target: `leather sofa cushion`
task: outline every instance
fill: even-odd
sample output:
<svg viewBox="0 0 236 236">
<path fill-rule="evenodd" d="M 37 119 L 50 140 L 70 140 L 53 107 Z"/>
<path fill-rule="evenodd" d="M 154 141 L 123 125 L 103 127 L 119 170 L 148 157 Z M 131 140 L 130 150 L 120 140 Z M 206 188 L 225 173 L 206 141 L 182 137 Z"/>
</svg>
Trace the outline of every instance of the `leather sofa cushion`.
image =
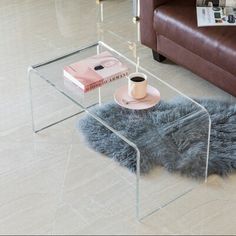
<svg viewBox="0 0 236 236">
<path fill-rule="evenodd" d="M 197 27 L 197 24 L 195 0 L 173 0 L 168 3 L 156 9 L 154 15 L 154 28 L 157 33 L 166 37 L 199 56 L 228 71 L 236 76 L 236 26 Z"/>
</svg>

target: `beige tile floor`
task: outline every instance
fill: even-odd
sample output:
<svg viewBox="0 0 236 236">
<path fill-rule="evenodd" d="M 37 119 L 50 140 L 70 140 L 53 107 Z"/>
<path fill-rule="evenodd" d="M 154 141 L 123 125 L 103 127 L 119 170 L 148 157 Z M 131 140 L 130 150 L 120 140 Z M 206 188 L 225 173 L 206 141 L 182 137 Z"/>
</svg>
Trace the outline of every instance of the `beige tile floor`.
<svg viewBox="0 0 236 236">
<path fill-rule="evenodd" d="M 82 139 L 75 129 L 75 123 L 78 117 L 73 118 L 48 129 L 38 134 L 32 133 L 28 87 L 26 72 L 28 66 L 76 49 L 81 46 L 96 41 L 98 37 L 109 43 L 114 45 L 114 37 L 118 37 L 122 40 L 129 41 L 129 49 L 123 47 L 119 49 L 132 58 L 134 54 L 135 43 L 138 38 L 138 26 L 132 22 L 132 2 L 128 0 L 108 0 L 99 5 L 93 0 L 48 0 L 44 1 L 30 0 L 0 0 L 0 30 L 1 34 L 0 47 L 0 164 L 0 234 L 145 234 L 236 234 L 236 174 L 224 179 L 214 176 L 210 176 L 208 184 L 195 184 L 194 190 L 141 222 L 136 221 L 134 213 L 135 190 L 134 185 L 135 177 L 126 170 L 120 167 L 115 163 L 103 157 L 84 146 Z M 140 57 L 141 63 L 149 70 L 190 96 L 205 96 L 234 101 L 234 98 L 188 71 L 170 62 L 159 64 L 152 60 L 150 50 L 139 45 L 136 52 Z M 176 176 L 172 176 L 159 168 L 156 172 L 157 186 L 163 190 L 160 198 L 168 198 L 176 189 L 171 187 L 167 192 L 167 186 L 188 186 L 193 184 Z M 66 102 L 65 109 L 58 108 L 51 100 L 50 107 L 65 113 L 76 108 Z M 55 95 L 51 94 L 48 98 L 53 100 Z"/>
</svg>

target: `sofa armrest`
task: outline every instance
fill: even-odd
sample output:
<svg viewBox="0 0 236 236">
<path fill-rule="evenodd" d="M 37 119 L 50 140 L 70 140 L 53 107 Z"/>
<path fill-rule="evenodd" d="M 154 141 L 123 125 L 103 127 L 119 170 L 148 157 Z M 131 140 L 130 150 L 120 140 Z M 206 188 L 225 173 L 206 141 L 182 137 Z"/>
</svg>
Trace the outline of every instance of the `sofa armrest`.
<svg viewBox="0 0 236 236">
<path fill-rule="evenodd" d="M 143 44 L 151 48 L 156 51 L 156 34 L 153 28 L 153 24 L 154 10 L 159 6 L 164 4 L 168 2 L 170 0 L 140 0 L 140 26 L 141 40 L 142 44 Z"/>
</svg>

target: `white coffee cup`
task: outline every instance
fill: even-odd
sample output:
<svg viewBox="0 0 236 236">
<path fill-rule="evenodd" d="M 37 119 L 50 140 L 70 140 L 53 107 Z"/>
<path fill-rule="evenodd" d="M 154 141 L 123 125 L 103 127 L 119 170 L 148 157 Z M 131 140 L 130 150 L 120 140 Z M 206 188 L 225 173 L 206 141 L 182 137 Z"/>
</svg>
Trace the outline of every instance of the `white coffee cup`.
<svg viewBox="0 0 236 236">
<path fill-rule="evenodd" d="M 147 92 L 147 77 L 145 74 L 138 72 L 134 72 L 136 73 L 131 73 L 128 77 L 128 95 L 133 98 L 136 99 L 140 99 L 145 97 Z"/>
</svg>

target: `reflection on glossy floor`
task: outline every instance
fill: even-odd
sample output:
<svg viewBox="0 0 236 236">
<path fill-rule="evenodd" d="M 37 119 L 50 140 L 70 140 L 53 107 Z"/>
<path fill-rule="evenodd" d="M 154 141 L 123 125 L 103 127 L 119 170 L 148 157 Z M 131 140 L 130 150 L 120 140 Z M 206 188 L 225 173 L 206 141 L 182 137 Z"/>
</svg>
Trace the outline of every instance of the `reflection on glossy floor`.
<svg viewBox="0 0 236 236">
<path fill-rule="evenodd" d="M 136 221 L 134 201 L 135 197 L 134 175 L 84 146 L 83 141 L 75 129 L 75 124 L 78 117 L 73 118 L 48 129 L 38 134 L 33 134 L 31 128 L 31 119 L 26 74 L 27 66 L 58 56 L 94 42 L 99 38 L 119 49 L 134 61 L 138 54 L 142 65 L 183 92 L 193 97 L 208 96 L 233 101 L 234 98 L 188 71 L 170 62 L 159 64 L 152 60 L 150 50 L 137 44 L 138 38 L 137 30 L 139 26 L 132 22 L 132 2 L 128 0 L 105 0 L 102 5 L 97 5 L 95 0 L 56 0 L 52 1 L 0 0 L 0 28 L 1 32 L 0 51 L 0 92 L 1 96 L 0 107 L 0 186 L 1 190 L 0 199 L 0 234 L 183 234 L 236 234 L 235 220 L 236 204 L 236 174 L 224 179 L 215 176 L 211 176 L 207 185 L 203 184 L 197 185 L 193 191 L 152 215 L 141 223 Z M 160 169 L 158 170 L 157 187 L 178 179 Z M 127 42 L 121 45 L 115 45 L 114 37 Z M 169 196 L 169 191 L 162 191 L 162 197 Z M 71 104 L 62 104 L 67 107 L 61 111 L 65 113 Z M 50 99 L 56 99 L 54 95 L 50 94 Z"/>
</svg>

